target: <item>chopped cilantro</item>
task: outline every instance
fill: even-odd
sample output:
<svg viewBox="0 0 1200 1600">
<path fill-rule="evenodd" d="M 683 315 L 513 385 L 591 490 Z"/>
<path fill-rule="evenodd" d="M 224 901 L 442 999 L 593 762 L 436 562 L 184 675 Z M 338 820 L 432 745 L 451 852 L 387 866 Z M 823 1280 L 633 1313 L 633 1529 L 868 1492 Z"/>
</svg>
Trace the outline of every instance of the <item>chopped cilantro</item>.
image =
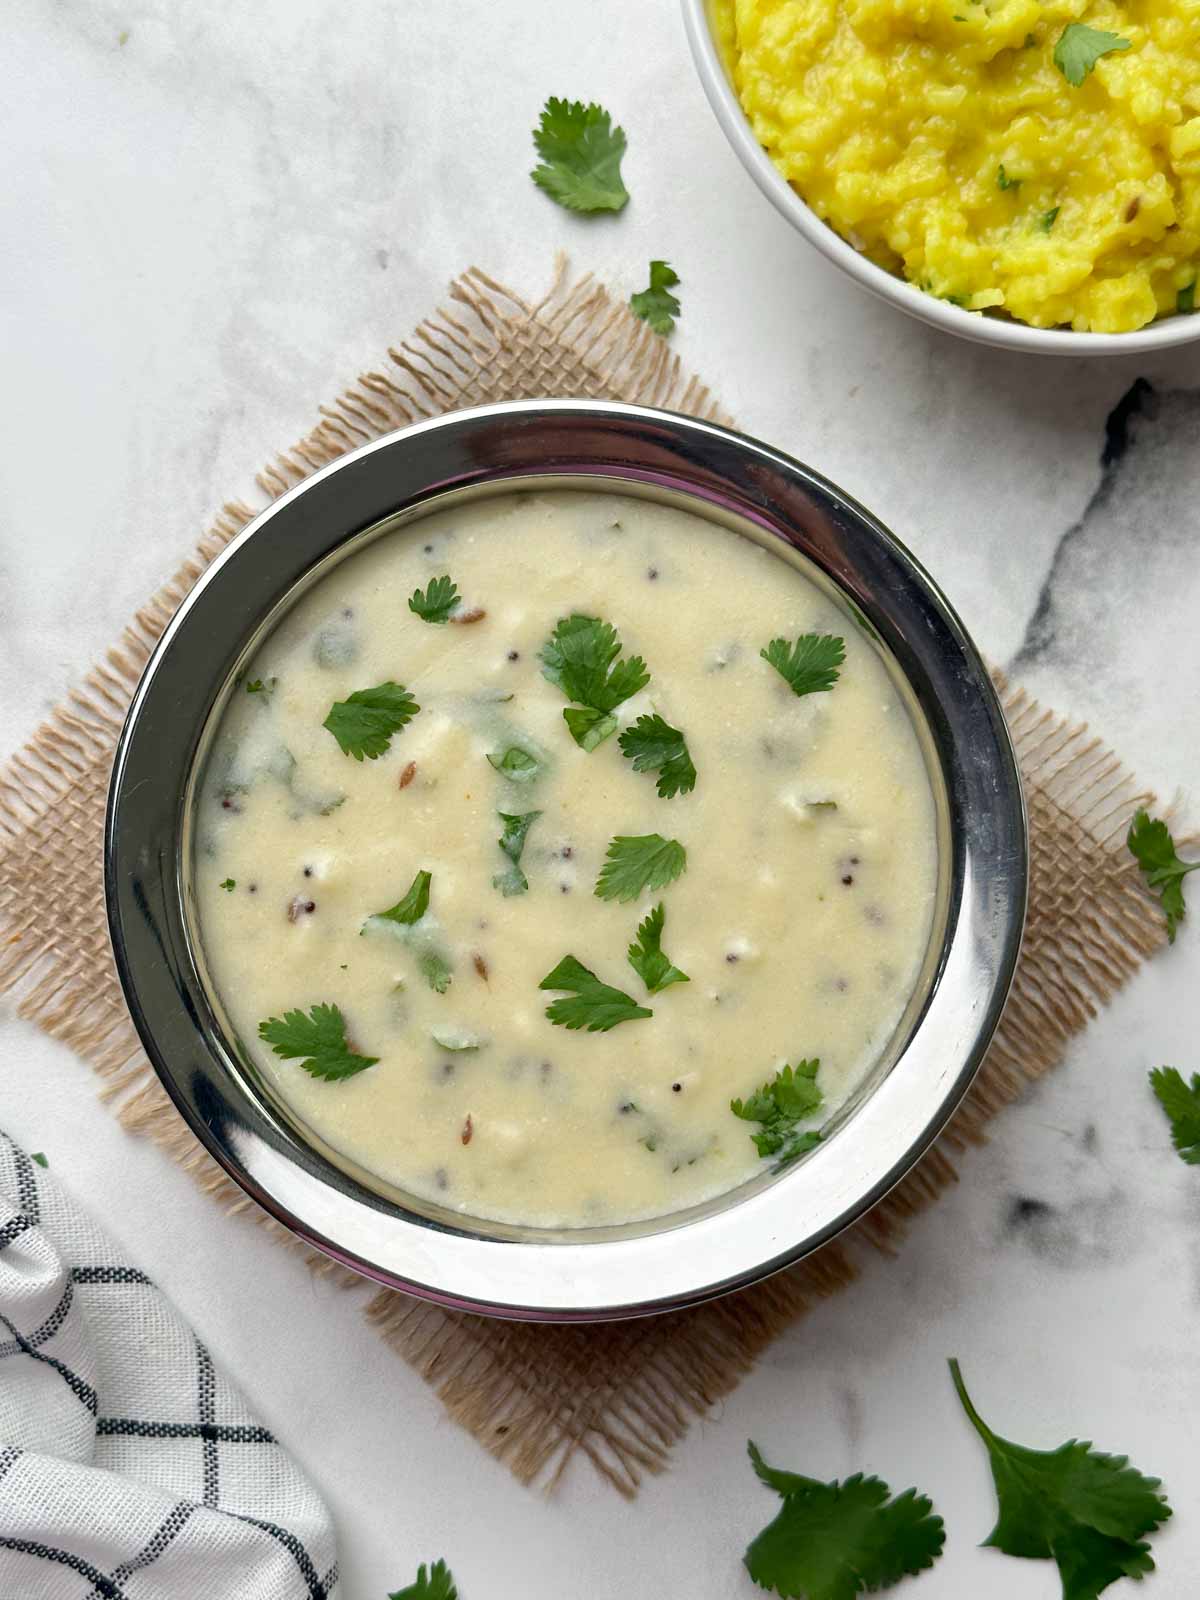
<svg viewBox="0 0 1200 1600">
<path fill-rule="evenodd" d="M 1195 312 L 1196 281 L 1194 278 L 1191 283 L 1179 289 L 1177 293 L 1176 306 L 1177 313 L 1188 314 Z"/>
<path fill-rule="evenodd" d="M 1052 229 L 1061 209 L 1061 206 L 1057 206 L 1040 216 L 1038 220 L 1038 230 L 1048 234 Z"/>
<path fill-rule="evenodd" d="M 671 963 L 660 947 L 665 919 L 665 906 L 660 902 L 648 915 L 638 927 L 636 941 L 628 947 L 628 960 L 635 971 L 642 979 L 650 993 L 657 993 L 673 984 L 690 982 L 689 977 Z"/>
<path fill-rule="evenodd" d="M 1165 822 L 1151 818 L 1144 809 L 1138 809 L 1127 835 L 1127 844 L 1142 870 L 1149 888 L 1158 891 L 1166 922 L 1169 942 L 1174 942 L 1179 922 L 1183 919 L 1186 909 L 1183 892 L 1183 877 L 1200 867 L 1200 861 L 1184 862 L 1177 855 L 1171 834 Z"/>
<path fill-rule="evenodd" d="M 932 1501 L 912 1488 L 893 1498 L 886 1482 L 860 1474 L 829 1483 L 769 1467 L 752 1441 L 748 1449 L 758 1479 L 784 1498 L 778 1516 L 750 1543 L 743 1560 L 754 1583 L 796 1600 L 850 1600 L 864 1592 L 887 1588 L 932 1566 L 942 1552 L 945 1534 L 942 1519 L 933 1513 Z"/>
<path fill-rule="evenodd" d="M 546 1016 L 551 1022 L 572 1030 L 607 1031 L 621 1022 L 652 1017 L 652 1011 L 639 1005 L 627 994 L 604 983 L 572 955 L 565 956 L 538 986 L 542 990 L 568 991 L 570 997 L 553 1001 L 546 1009 Z"/>
<path fill-rule="evenodd" d="M 1190 1086 L 1176 1068 L 1162 1067 L 1148 1074 L 1153 1091 L 1169 1120 L 1173 1144 L 1181 1159 L 1189 1164 L 1200 1164 L 1200 1075 L 1193 1074 Z"/>
<path fill-rule="evenodd" d="M 458 1592 L 455 1581 L 444 1560 L 440 1559 L 427 1568 L 423 1563 L 419 1568 L 414 1583 L 389 1595 L 387 1600 L 458 1600 Z"/>
<path fill-rule="evenodd" d="M 683 733 L 667 724 L 659 714 L 641 716 L 620 735 L 618 742 L 623 754 L 632 760 L 635 772 L 657 771 L 659 775 L 656 786 L 659 797 L 670 798 L 679 793 L 689 793 L 694 789 L 697 775 Z"/>
<path fill-rule="evenodd" d="M 997 177 L 998 188 L 1002 191 L 1018 188 L 1023 180 L 1008 176 L 1004 164 L 1000 164 L 998 168 Z"/>
<path fill-rule="evenodd" d="M 487 759 L 494 768 L 515 783 L 529 783 L 541 774 L 543 763 L 528 751 L 518 746 L 510 746 L 501 753 L 489 753 Z"/>
<path fill-rule="evenodd" d="M 493 877 L 492 883 L 506 898 L 528 891 L 528 880 L 520 864 L 530 826 L 542 815 L 542 811 L 532 811 L 522 814 L 498 813 L 504 825 L 504 831 L 497 843 L 511 863 L 506 871 Z"/>
<path fill-rule="evenodd" d="M 622 210 L 629 198 L 619 170 L 626 145 L 625 135 L 621 127 L 612 127 L 610 114 L 600 106 L 550 97 L 547 101 L 532 137 L 541 162 L 530 175 L 539 188 L 566 209 L 587 213 Z"/>
<path fill-rule="evenodd" d="M 228 877 L 220 883 L 219 887 L 228 892 L 233 892 L 236 888 L 236 880 L 230 877 Z"/>
<path fill-rule="evenodd" d="M 1067 1600 L 1095 1600 L 1105 1588 L 1123 1576 L 1138 1579 L 1155 1568 L 1143 1537 L 1172 1515 L 1157 1479 L 1146 1477 L 1130 1466 L 1126 1457 L 1096 1453 L 1088 1442 L 1073 1439 L 1051 1452 L 1016 1445 L 994 1434 L 975 1409 L 966 1390 L 957 1359 L 949 1364 L 960 1402 L 987 1448 L 998 1500 L 999 1520 L 984 1544 L 1013 1556 L 1056 1561 Z"/>
<path fill-rule="evenodd" d="M 816 1080 L 820 1064 L 818 1058 L 800 1061 L 795 1067 L 785 1065 L 774 1078 L 745 1100 L 735 1099 L 729 1104 L 733 1114 L 741 1119 L 761 1123 L 761 1132 L 751 1135 L 760 1157 L 779 1157 L 777 1169 L 790 1164 L 818 1144 L 822 1136 L 819 1130 L 798 1131 L 797 1125 L 820 1109 L 824 1096 Z"/>
<path fill-rule="evenodd" d="M 615 731 L 617 724 L 613 713 L 617 706 L 646 686 L 650 675 L 639 655 L 618 661 L 622 646 L 612 625 L 584 614 L 573 614 L 558 621 L 554 633 L 539 653 L 544 676 L 562 690 L 567 699 L 577 704 L 562 713 L 574 740 L 589 752 Z"/>
<path fill-rule="evenodd" d="M 681 310 L 679 300 L 669 291 L 680 283 L 679 277 L 666 261 L 651 260 L 649 266 L 649 287 L 631 296 L 630 305 L 635 314 L 647 323 L 657 333 L 666 337 L 672 332 Z"/>
<path fill-rule="evenodd" d="M 428 945 L 420 950 L 417 961 L 418 969 L 432 990 L 444 995 L 453 980 L 453 969 L 445 955 L 436 946 Z"/>
<path fill-rule="evenodd" d="M 346 1041 L 344 1016 L 336 1005 L 316 1004 L 308 1014 L 300 1010 L 285 1012 L 282 1018 L 271 1018 L 259 1024 L 259 1035 L 283 1059 L 299 1059 L 302 1067 L 313 1076 L 328 1081 L 344 1080 L 377 1063 L 379 1059 L 355 1053 Z"/>
<path fill-rule="evenodd" d="M 408 890 L 401 900 L 387 910 L 375 914 L 369 921 L 385 921 L 406 926 L 410 926 L 420 921 L 425 915 L 429 906 L 432 875 L 428 870 L 420 870 L 416 875 Z"/>
<path fill-rule="evenodd" d="M 421 709 L 403 686 L 389 680 L 377 686 L 352 693 L 347 700 L 334 703 L 323 725 L 336 739 L 343 752 L 359 761 L 378 758 L 389 749 L 392 736 L 402 730 Z"/>
<path fill-rule="evenodd" d="M 448 574 L 431 580 L 426 591 L 416 589 L 408 602 L 409 609 L 428 624 L 446 624 L 461 602 L 457 587 Z"/>
<path fill-rule="evenodd" d="M 276 688 L 278 680 L 273 676 L 266 679 L 256 679 L 248 681 L 245 686 L 247 693 L 261 695 L 265 700 L 270 698 Z"/>
<path fill-rule="evenodd" d="M 685 869 L 687 861 L 686 849 L 679 841 L 667 839 L 656 833 L 643 836 L 615 836 L 611 841 L 594 890 L 595 894 L 602 899 L 626 902 L 634 899 L 647 890 L 658 889 L 678 878 Z"/>
<path fill-rule="evenodd" d="M 488 1041 L 484 1036 L 460 1026 L 446 1025 L 438 1025 L 430 1029 L 431 1038 L 442 1049 L 452 1053 L 472 1052 L 479 1049 Z"/>
<path fill-rule="evenodd" d="M 49 1165 L 48 1159 L 44 1153 L 39 1151 L 31 1153 L 30 1159 L 44 1169 L 48 1169 Z"/>
<path fill-rule="evenodd" d="M 801 634 L 790 646 L 784 638 L 775 638 L 759 653 L 788 683 L 797 696 L 830 690 L 838 680 L 845 655 L 844 641 L 840 636 Z"/>
<path fill-rule="evenodd" d="M 1100 58 L 1111 52 L 1129 50 L 1130 41 L 1114 33 L 1096 29 L 1078 22 L 1067 25 L 1055 46 L 1053 57 L 1054 63 L 1073 87 L 1081 86 Z"/>
</svg>

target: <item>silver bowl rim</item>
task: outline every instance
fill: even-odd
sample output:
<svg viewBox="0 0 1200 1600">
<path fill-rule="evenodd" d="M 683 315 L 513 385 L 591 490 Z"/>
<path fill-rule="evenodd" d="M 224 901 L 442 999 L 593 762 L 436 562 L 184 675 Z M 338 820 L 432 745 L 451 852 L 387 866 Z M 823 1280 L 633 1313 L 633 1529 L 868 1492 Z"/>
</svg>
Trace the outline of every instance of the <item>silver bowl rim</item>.
<svg viewBox="0 0 1200 1600">
<path fill-rule="evenodd" d="M 882 524 L 825 478 L 771 447 L 708 422 L 638 406 L 584 400 L 492 404 L 420 422 L 363 446 L 315 473 L 264 510 L 213 562 L 174 614 L 142 676 L 118 743 L 110 787 L 105 840 L 105 893 L 117 969 L 139 1034 L 163 1086 L 206 1149 L 243 1190 L 307 1244 L 383 1284 L 456 1308 L 527 1320 L 594 1321 L 667 1311 L 733 1290 L 783 1268 L 833 1237 L 878 1202 L 928 1149 L 970 1085 L 997 1026 L 1019 954 L 1028 886 L 1026 819 L 1019 770 L 990 674 L 958 618 L 924 569 Z M 298 1139 L 240 1081 L 191 950 L 180 843 L 201 734 L 263 627 L 316 564 L 386 518 L 450 491 L 560 476 L 685 495 L 696 511 L 744 518 L 800 551 L 824 571 L 895 657 L 931 728 L 949 797 L 953 888 L 938 971 L 923 1014 L 894 1066 L 838 1134 L 811 1157 L 748 1197 L 682 1222 L 667 1216 L 635 1236 L 577 1243 L 479 1235 L 386 1202 Z"/>
<path fill-rule="evenodd" d="M 868 292 L 933 327 L 977 343 L 1026 354 L 1083 357 L 1143 355 L 1181 347 L 1200 339 L 1200 312 L 1159 317 L 1142 328 L 1123 333 L 1044 329 L 971 311 L 932 296 L 864 256 L 821 219 L 788 182 L 756 138 L 729 78 L 713 31 L 709 0 L 681 0 L 685 32 L 698 76 L 713 113 L 737 158 L 772 205 L 809 243 Z"/>
</svg>

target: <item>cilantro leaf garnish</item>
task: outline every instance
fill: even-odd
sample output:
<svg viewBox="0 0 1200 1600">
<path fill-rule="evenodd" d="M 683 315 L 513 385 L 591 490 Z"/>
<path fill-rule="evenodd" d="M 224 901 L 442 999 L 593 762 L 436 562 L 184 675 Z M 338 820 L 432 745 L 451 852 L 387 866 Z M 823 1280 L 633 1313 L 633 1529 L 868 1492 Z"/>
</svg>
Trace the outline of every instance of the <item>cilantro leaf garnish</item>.
<svg viewBox="0 0 1200 1600">
<path fill-rule="evenodd" d="M 635 971 L 642 979 L 650 993 L 656 993 L 675 983 L 690 982 L 689 976 L 672 964 L 662 950 L 661 941 L 665 918 L 665 906 L 660 902 L 648 915 L 638 927 L 636 941 L 628 947 L 628 960 Z"/>
<path fill-rule="evenodd" d="M 347 1044 L 344 1015 L 336 1005 L 316 1004 L 308 1014 L 301 1010 L 285 1012 L 283 1018 L 272 1018 L 259 1023 L 259 1036 L 272 1047 L 275 1054 L 285 1059 L 298 1059 L 305 1071 L 317 1078 L 332 1081 L 346 1079 L 376 1064 L 379 1059 L 358 1054 Z"/>
<path fill-rule="evenodd" d="M 657 771 L 659 775 L 656 786 L 659 797 L 670 798 L 679 793 L 688 793 L 694 789 L 697 775 L 683 733 L 667 724 L 658 713 L 640 717 L 620 735 L 618 742 L 623 754 L 633 762 L 635 772 Z"/>
<path fill-rule="evenodd" d="M 543 813 L 539 810 L 521 814 L 498 813 L 504 825 L 504 831 L 498 842 L 500 848 L 509 859 L 511 864 L 505 872 L 494 876 L 492 883 L 506 898 L 526 892 L 528 888 L 528 879 L 519 865 L 530 827 Z"/>
<path fill-rule="evenodd" d="M 1053 54 L 1054 63 L 1073 87 L 1081 86 L 1100 58 L 1111 52 L 1128 50 L 1131 46 L 1130 41 L 1114 33 L 1095 29 L 1085 24 L 1075 22 L 1067 26 L 1056 44 Z"/>
<path fill-rule="evenodd" d="M 453 979 L 453 968 L 443 953 L 435 945 L 427 945 L 419 951 L 417 961 L 418 969 L 429 985 L 436 993 L 445 994 Z"/>
<path fill-rule="evenodd" d="M 612 127 L 610 114 L 599 106 L 549 97 L 532 136 L 541 163 L 530 175 L 537 186 L 566 209 L 587 213 L 622 210 L 630 197 L 619 172 L 626 145 L 624 130 Z"/>
<path fill-rule="evenodd" d="M 1038 223 L 1039 231 L 1048 234 L 1052 229 L 1061 209 L 1060 205 L 1039 216 Z"/>
<path fill-rule="evenodd" d="M 753 1582 L 791 1600 L 853 1600 L 856 1595 L 889 1587 L 932 1566 L 941 1554 L 945 1538 L 943 1520 L 933 1513 L 932 1502 L 912 1488 L 893 1498 L 889 1486 L 880 1479 L 856 1474 L 842 1482 L 827 1483 L 769 1467 L 752 1441 L 748 1450 L 758 1479 L 784 1497 L 778 1516 L 751 1542 L 743 1559 Z"/>
<path fill-rule="evenodd" d="M 633 294 L 630 300 L 631 309 L 657 333 L 666 336 L 670 334 L 681 311 L 679 300 L 669 291 L 680 283 L 679 277 L 665 260 L 651 260 L 649 264 L 649 285 L 647 289 Z"/>
<path fill-rule="evenodd" d="M 429 871 L 421 870 L 416 875 L 410 887 L 402 899 L 389 909 L 375 914 L 371 920 L 380 920 L 410 926 L 420 921 L 428 910 L 432 876 Z"/>
<path fill-rule="evenodd" d="M 49 1169 L 49 1162 L 44 1152 L 39 1151 L 30 1153 L 30 1159 L 44 1169 Z"/>
<path fill-rule="evenodd" d="M 1200 1075 L 1193 1074 L 1190 1086 L 1176 1068 L 1162 1067 L 1151 1071 L 1149 1078 L 1154 1093 L 1169 1119 L 1173 1144 L 1181 1159 L 1189 1164 L 1200 1164 Z"/>
<path fill-rule="evenodd" d="M 1014 1556 L 1055 1560 L 1067 1600 L 1093 1600 L 1122 1576 L 1138 1578 L 1155 1568 L 1143 1537 L 1172 1515 L 1157 1479 L 1144 1476 L 1130 1466 L 1126 1457 L 1094 1452 L 1089 1442 L 1072 1439 L 1052 1452 L 1019 1446 L 994 1434 L 975 1409 L 966 1390 L 957 1359 L 949 1362 L 959 1400 L 987 1448 L 998 1500 L 999 1520 L 984 1544 Z"/>
<path fill-rule="evenodd" d="M 509 746 L 503 752 L 489 753 L 487 759 L 493 768 L 515 783 L 525 783 L 533 781 L 540 774 L 543 764 L 530 752 L 518 746 Z"/>
<path fill-rule="evenodd" d="M 387 1600 L 458 1600 L 458 1592 L 455 1581 L 444 1560 L 440 1559 L 429 1566 L 428 1573 L 424 1563 L 419 1568 L 415 1582 L 401 1590 L 390 1594 Z"/>
<path fill-rule="evenodd" d="M 561 689 L 568 700 L 585 709 L 566 708 L 563 714 L 574 740 L 589 752 L 615 731 L 617 724 L 613 712 L 617 706 L 641 690 L 650 680 L 643 659 L 637 656 L 618 661 L 622 646 L 614 628 L 602 620 L 579 613 L 559 620 L 553 634 L 539 653 L 545 678 Z"/>
<path fill-rule="evenodd" d="M 273 676 L 266 679 L 256 679 L 248 681 L 245 686 L 247 694 L 261 695 L 265 701 L 269 699 L 275 690 L 278 680 Z"/>
<path fill-rule="evenodd" d="M 666 839 L 656 833 L 643 836 L 615 836 L 611 841 L 594 890 L 595 895 L 603 899 L 625 902 L 636 898 L 645 891 L 660 888 L 677 879 L 686 868 L 687 858 L 686 849 L 679 841 Z"/>
<path fill-rule="evenodd" d="M 759 653 L 788 683 L 797 697 L 832 689 L 839 676 L 839 670 L 845 658 L 844 640 L 840 636 L 801 634 L 790 646 L 784 638 L 775 638 Z"/>
<path fill-rule="evenodd" d="M 552 1002 L 546 1009 L 546 1016 L 551 1022 L 572 1030 L 607 1031 L 621 1022 L 651 1017 L 654 1012 L 639 1005 L 626 993 L 604 983 L 572 955 L 565 956 L 538 986 L 542 990 L 568 991 L 570 996 Z"/>
<path fill-rule="evenodd" d="M 323 725 L 336 739 L 343 752 L 357 760 L 376 759 L 389 749 L 392 736 L 402 730 L 421 709 L 403 685 L 389 681 L 377 686 L 353 692 L 345 701 L 335 702 Z"/>
<path fill-rule="evenodd" d="M 1193 279 L 1191 283 L 1177 290 L 1176 309 L 1177 313 L 1188 314 L 1195 312 L 1195 304 L 1197 280 Z"/>
<path fill-rule="evenodd" d="M 820 1143 L 823 1134 L 818 1130 L 799 1131 L 797 1125 L 820 1109 L 824 1096 L 816 1080 L 820 1064 L 818 1058 L 801 1060 L 796 1066 L 786 1065 L 777 1072 L 776 1076 L 744 1101 L 737 1099 L 731 1101 L 730 1108 L 734 1115 L 744 1120 L 761 1123 L 761 1132 L 750 1135 L 761 1157 L 779 1156 L 777 1170 L 791 1163 Z"/>
<path fill-rule="evenodd" d="M 1019 187 L 1022 181 L 1018 178 L 1013 178 L 1008 175 L 1002 162 L 997 169 L 997 185 L 1002 192 Z"/>
<path fill-rule="evenodd" d="M 1127 845 L 1140 866 L 1149 888 L 1158 891 L 1166 922 L 1169 942 L 1174 942 L 1179 922 L 1183 919 L 1186 909 L 1183 892 L 1183 877 L 1200 867 L 1200 861 L 1186 863 L 1177 856 L 1173 839 L 1166 823 L 1158 819 L 1152 819 L 1143 808 L 1136 812 L 1127 836 Z"/>
<path fill-rule="evenodd" d="M 233 892 L 236 888 L 236 881 L 232 877 L 228 877 L 219 884 L 219 888 L 228 892 Z"/>
<path fill-rule="evenodd" d="M 428 624 L 446 624 L 461 602 L 457 587 L 448 574 L 431 580 L 426 591 L 416 589 L 408 602 L 409 609 Z"/>
</svg>

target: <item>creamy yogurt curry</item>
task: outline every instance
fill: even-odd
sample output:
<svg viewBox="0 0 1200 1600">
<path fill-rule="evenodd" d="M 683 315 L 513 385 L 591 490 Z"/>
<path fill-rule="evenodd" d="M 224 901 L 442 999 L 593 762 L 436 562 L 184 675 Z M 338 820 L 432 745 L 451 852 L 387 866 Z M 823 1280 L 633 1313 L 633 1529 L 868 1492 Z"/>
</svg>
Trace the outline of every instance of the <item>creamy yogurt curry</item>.
<svg viewBox="0 0 1200 1600">
<path fill-rule="evenodd" d="M 207 766 L 196 823 L 196 881 L 202 936 L 212 980 L 244 1049 L 302 1121 L 335 1150 L 411 1194 L 470 1215 L 543 1226 L 596 1226 L 675 1211 L 811 1151 L 826 1121 L 881 1057 L 911 996 L 929 944 L 937 871 L 933 796 L 913 725 L 877 652 L 858 627 L 788 560 L 688 512 L 606 492 L 505 494 L 438 512 L 384 535 L 322 579 L 268 638 L 237 686 Z"/>
</svg>

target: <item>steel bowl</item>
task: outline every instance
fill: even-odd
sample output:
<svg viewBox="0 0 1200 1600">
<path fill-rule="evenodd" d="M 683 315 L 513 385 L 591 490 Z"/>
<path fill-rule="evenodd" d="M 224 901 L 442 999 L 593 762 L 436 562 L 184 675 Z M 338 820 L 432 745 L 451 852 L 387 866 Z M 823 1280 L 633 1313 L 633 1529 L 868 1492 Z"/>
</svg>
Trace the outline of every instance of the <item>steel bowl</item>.
<svg viewBox="0 0 1200 1600">
<path fill-rule="evenodd" d="M 928 294 L 860 253 L 812 210 L 775 165 L 754 134 L 730 80 L 712 25 L 711 0 L 681 0 L 686 34 L 701 84 L 722 130 L 738 158 L 765 196 L 805 239 L 856 282 L 880 298 L 928 324 L 973 341 L 1025 353 L 1091 356 L 1146 354 L 1200 340 L 1200 314 L 1166 316 L 1136 331 L 1114 334 L 1038 328 L 995 314 L 969 311 Z"/>
<path fill-rule="evenodd" d="M 206 571 L 169 624 L 135 694 L 116 753 L 107 818 L 104 872 L 112 941 L 127 1000 L 151 1062 L 182 1115 L 215 1160 L 264 1209 L 319 1251 L 381 1283 L 459 1308 L 529 1320 L 585 1321 L 637 1316 L 715 1297 L 783 1268 L 831 1238 L 875 1204 L 920 1158 L 963 1096 L 992 1037 L 1015 969 L 1026 903 L 1027 845 L 1020 775 L 988 672 L 949 604 L 915 560 L 879 522 L 820 475 L 767 446 L 710 424 L 638 407 L 580 401 L 491 405 L 418 424 L 344 456 L 275 502 Z M 395 1189 L 326 1147 L 278 1097 L 234 1035 L 207 975 L 191 880 L 195 800 L 209 746 L 239 671 L 288 607 L 335 564 L 370 540 L 455 499 L 549 486 L 611 489 L 689 508 L 775 550 L 820 583 L 882 656 L 913 716 L 935 795 L 939 835 L 937 915 L 920 980 L 888 1050 L 815 1151 L 783 1174 L 764 1172 L 730 1192 L 671 1216 L 621 1226 L 539 1231 L 462 1215 Z"/>
</svg>

